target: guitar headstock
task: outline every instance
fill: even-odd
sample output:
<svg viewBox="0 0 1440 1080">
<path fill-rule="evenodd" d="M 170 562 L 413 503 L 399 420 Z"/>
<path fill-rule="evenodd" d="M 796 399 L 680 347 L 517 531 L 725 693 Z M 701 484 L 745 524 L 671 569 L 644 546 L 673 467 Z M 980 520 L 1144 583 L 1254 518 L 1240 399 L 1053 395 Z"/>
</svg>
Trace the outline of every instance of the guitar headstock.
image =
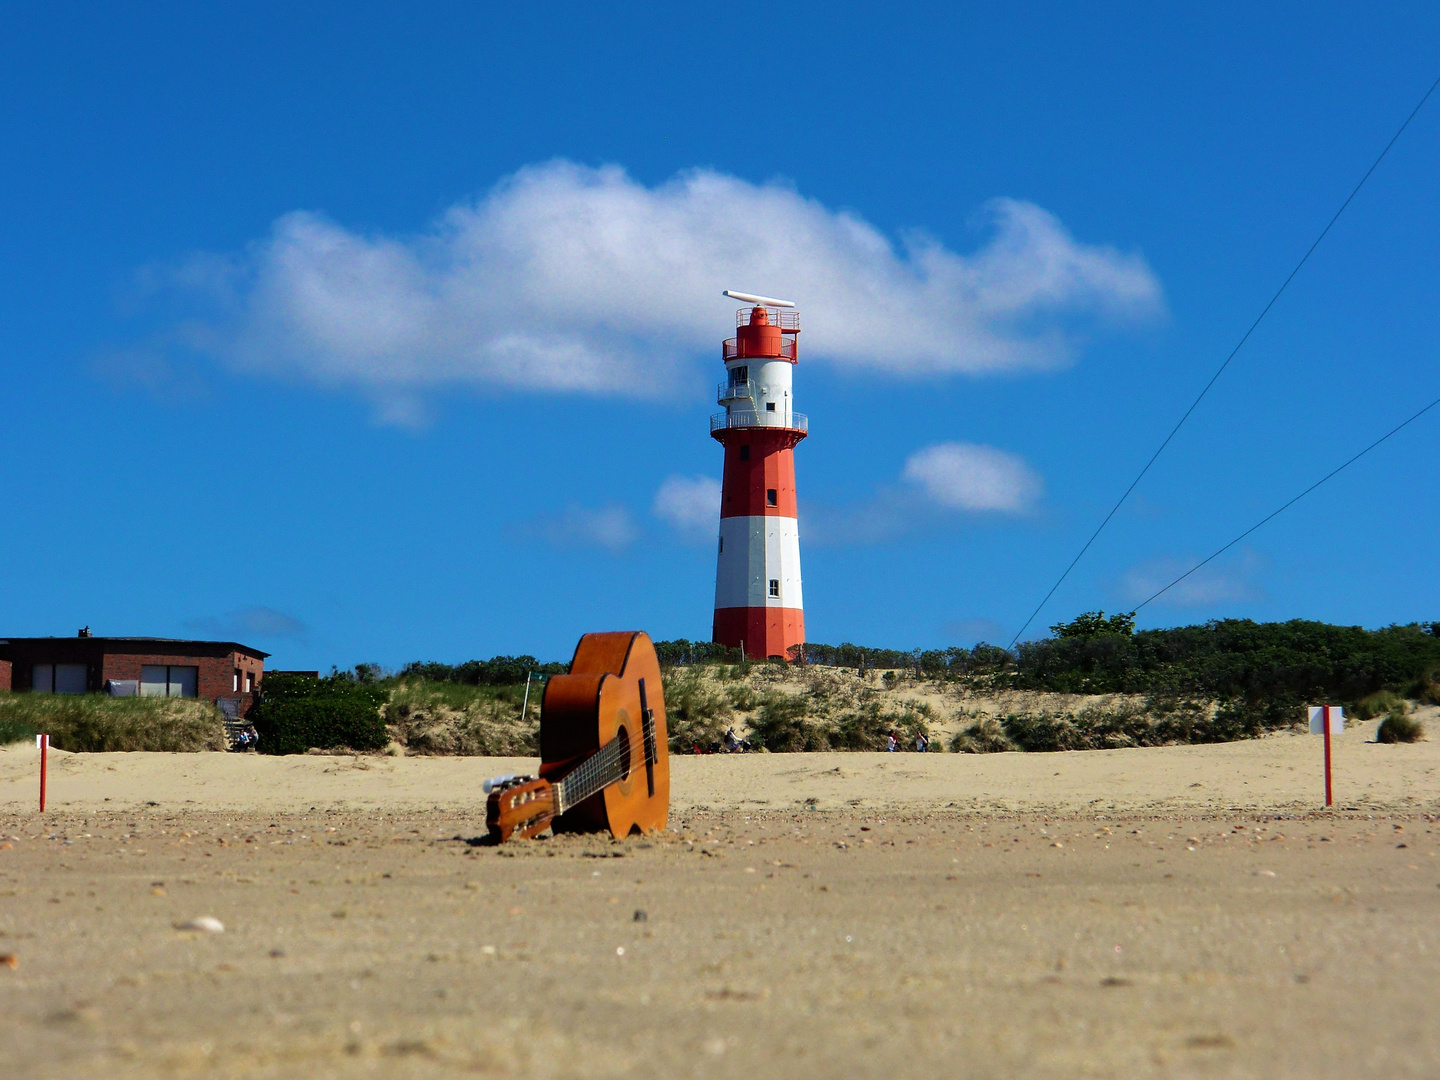
<svg viewBox="0 0 1440 1080">
<path fill-rule="evenodd" d="M 532 838 L 549 828 L 557 812 L 555 789 L 549 781 L 529 776 L 513 776 L 487 784 L 489 795 L 487 802 L 487 828 L 490 836 L 497 842 L 503 842 L 513 837 Z"/>
</svg>

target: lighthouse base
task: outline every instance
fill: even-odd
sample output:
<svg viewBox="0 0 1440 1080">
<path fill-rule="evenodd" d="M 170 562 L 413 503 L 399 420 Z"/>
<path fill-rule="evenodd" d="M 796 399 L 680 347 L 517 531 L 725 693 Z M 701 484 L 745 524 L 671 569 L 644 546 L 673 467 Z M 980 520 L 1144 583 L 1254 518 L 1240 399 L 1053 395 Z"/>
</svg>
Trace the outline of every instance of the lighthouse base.
<svg viewBox="0 0 1440 1080">
<path fill-rule="evenodd" d="M 746 659 L 766 659 L 772 657 L 791 659 L 788 650 L 793 646 L 803 644 L 805 637 L 803 609 L 775 607 L 733 607 L 714 609 L 712 641 L 730 648 L 743 648 Z"/>
</svg>

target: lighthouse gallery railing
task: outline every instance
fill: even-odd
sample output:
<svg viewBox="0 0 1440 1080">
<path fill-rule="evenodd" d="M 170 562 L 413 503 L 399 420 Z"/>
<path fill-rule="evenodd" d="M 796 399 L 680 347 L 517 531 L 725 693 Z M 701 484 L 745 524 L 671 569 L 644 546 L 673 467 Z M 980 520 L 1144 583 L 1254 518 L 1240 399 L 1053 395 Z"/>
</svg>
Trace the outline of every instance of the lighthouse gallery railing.
<svg viewBox="0 0 1440 1080">
<path fill-rule="evenodd" d="M 710 421 L 711 432 L 731 428 L 775 427 L 808 432 L 808 418 L 804 413 L 792 412 L 789 416 L 789 423 L 784 422 L 784 413 L 765 413 L 749 410 L 736 410 L 726 413 L 712 414 Z"/>
</svg>

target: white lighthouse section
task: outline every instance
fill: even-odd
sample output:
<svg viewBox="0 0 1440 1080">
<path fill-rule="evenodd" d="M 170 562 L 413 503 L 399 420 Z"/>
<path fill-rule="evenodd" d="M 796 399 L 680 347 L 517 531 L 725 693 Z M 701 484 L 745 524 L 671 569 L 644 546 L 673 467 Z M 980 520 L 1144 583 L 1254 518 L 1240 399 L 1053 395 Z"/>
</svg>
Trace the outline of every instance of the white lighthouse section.
<svg viewBox="0 0 1440 1080">
<path fill-rule="evenodd" d="M 715 601 L 715 608 L 743 608 L 766 607 L 803 608 L 797 519 L 791 517 L 771 516 L 721 518 Z"/>
<path fill-rule="evenodd" d="M 793 427 L 792 381 L 794 364 L 787 360 L 742 360 L 727 362 L 728 382 L 719 388 L 719 402 L 725 405 L 730 418 L 730 426 L 762 426 Z"/>
</svg>

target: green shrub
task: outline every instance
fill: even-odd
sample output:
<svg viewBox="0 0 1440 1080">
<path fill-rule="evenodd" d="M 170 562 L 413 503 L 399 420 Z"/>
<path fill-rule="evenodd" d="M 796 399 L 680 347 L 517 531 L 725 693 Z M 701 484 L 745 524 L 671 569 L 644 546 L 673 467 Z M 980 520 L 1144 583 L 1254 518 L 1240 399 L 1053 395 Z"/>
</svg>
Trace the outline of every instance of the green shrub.
<svg viewBox="0 0 1440 1080">
<path fill-rule="evenodd" d="M 0 747 L 18 742 L 23 742 L 31 740 L 37 733 L 33 726 L 23 719 L 7 715 L 3 707 L 9 699 L 8 695 L 0 696 Z"/>
<path fill-rule="evenodd" d="M 1376 736 L 1376 742 L 1389 744 L 1418 742 L 1425 738 L 1424 724 L 1415 718 L 1403 713 L 1391 713 L 1379 726 Z"/>
<path fill-rule="evenodd" d="M 1000 721 L 1005 736 L 1015 747 L 1028 752 L 1047 752 L 1223 742 L 1255 737 L 1294 724 L 1294 711 L 1273 703 L 1224 702 L 1212 710 L 1205 704 L 1191 700 L 1153 699 L 1143 703 L 1123 702 L 1112 705 L 1092 705 L 1075 712 L 1008 713 Z"/>
<path fill-rule="evenodd" d="M 873 751 L 885 749 L 887 737 L 893 730 L 902 747 L 909 747 L 920 732 L 928 735 L 927 712 L 909 703 L 898 711 L 888 711 L 877 701 L 867 702 L 836 717 L 818 717 L 812 714 L 811 702 L 804 696 L 773 692 L 764 696 L 758 715 L 751 722 L 751 742 L 773 752 L 809 752 L 830 750 Z"/>
<path fill-rule="evenodd" d="M 529 674 L 549 675 L 566 673 L 569 663 L 554 662 L 542 663 L 530 655 L 515 656 L 496 656 L 488 660 L 473 660 L 457 665 L 451 665 L 434 662 L 414 662 L 406 665 L 400 672 L 400 678 L 408 681 L 447 682 L 473 686 L 478 685 L 488 686 L 524 684 Z M 360 665 L 363 670 L 375 665 Z"/>
<path fill-rule="evenodd" d="M 1057 638 L 1092 638 L 1108 635 L 1131 636 L 1134 632 L 1135 612 L 1121 613 L 1106 618 L 1104 611 L 1082 613 L 1070 622 L 1057 623 L 1049 628 Z"/>
<path fill-rule="evenodd" d="M 806 697 L 773 691 L 763 696 L 758 714 L 750 722 L 752 744 L 773 752 L 793 752 L 826 750 L 831 748 L 828 724 L 810 717 Z"/>
<path fill-rule="evenodd" d="M 723 646 L 713 642 L 690 641 L 686 639 L 653 642 L 662 668 L 690 665 L 705 665 L 717 663 L 730 663 L 738 657 L 739 650 Z"/>
<path fill-rule="evenodd" d="M 1420 673 L 1406 690 L 1406 696 L 1426 704 L 1440 704 L 1440 666 L 1430 666 Z"/>
<path fill-rule="evenodd" d="M 911 749 L 916 736 L 923 733 L 928 736 L 927 715 L 909 703 L 897 711 L 884 710 L 879 702 L 871 701 L 841 716 L 830 748 L 857 751 L 885 750 L 888 735 L 894 732 L 902 749 Z"/>
<path fill-rule="evenodd" d="M 728 688 L 729 703 L 735 709 L 748 712 L 758 707 L 762 701 L 761 697 L 754 688 L 744 682 L 732 684 Z"/>
<path fill-rule="evenodd" d="M 671 667 L 663 674 L 663 694 L 665 703 L 669 745 L 672 752 L 690 752 L 697 747 L 707 748 L 720 740 L 733 715 L 732 706 L 725 692 L 713 682 L 704 677 L 704 667 Z"/>
<path fill-rule="evenodd" d="M 1440 641 L 1433 624 L 1413 624 L 1372 630 L 1297 620 L 1281 623 L 1258 623 L 1248 620 L 1218 620 L 1202 625 L 1125 633 L 1099 632 L 1100 620 L 1081 617 L 1085 624 L 1074 633 L 1018 646 L 1011 683 L 1014 688 L 1077 693 L 1141 693 L 1229 700 L 1279 702 L 1294 710 L 1314 700 L 1357 701 L 1382 689 L 1401 691 L 1431 671 L 1440 670 Z M 1076 624 L 1060 624 L 1068 631 Z"/>
<path fill-rule="evenodd" d="M 1351 711 L 1353 718 L 1358 721 L 1366 721 L 1378 716 L 1398 711 L 1402 713 L 1408 710 L 1405 700 L 1391 690 L 1381 690 L 1362 699 L 1355 704 Z"/>
<path fill-rule="evenodd" d="M 1017 749 L 1007 736 L 999 720 L 993 717 L 985 717 L 978 720 L 968 728 L 960 732 L 952 739 L 950 748 L 953 752 L 968 753 L 990 753 L 1010 751 Z"/>
<path fill-rule="evenodd" d="M 37 731 L 49 734 L 52 747 L 71 752 L 171 752 L 224 751 L 228 745 L 220 713 L 210 702 L 193 699 L 165 698 L 115 698 L 99 695 L 62 695 L 21 693 L 0 696 L 0 742 L 33 736 Z"/>
<path fill-rule="evenodd" d="M 323 678 L 300 675 L 271 674 L 264 680 L 259 701 L 249 717 L 259 735 L 259 751 L 270 754 L 303 753 L 312 748 L 329 749 L 345 748 L 362 751 L 380 749 L 389 741 L 381 710 L 389 694 L 382 688 L 357 682 L 342 673 Z"/>
</svg>

